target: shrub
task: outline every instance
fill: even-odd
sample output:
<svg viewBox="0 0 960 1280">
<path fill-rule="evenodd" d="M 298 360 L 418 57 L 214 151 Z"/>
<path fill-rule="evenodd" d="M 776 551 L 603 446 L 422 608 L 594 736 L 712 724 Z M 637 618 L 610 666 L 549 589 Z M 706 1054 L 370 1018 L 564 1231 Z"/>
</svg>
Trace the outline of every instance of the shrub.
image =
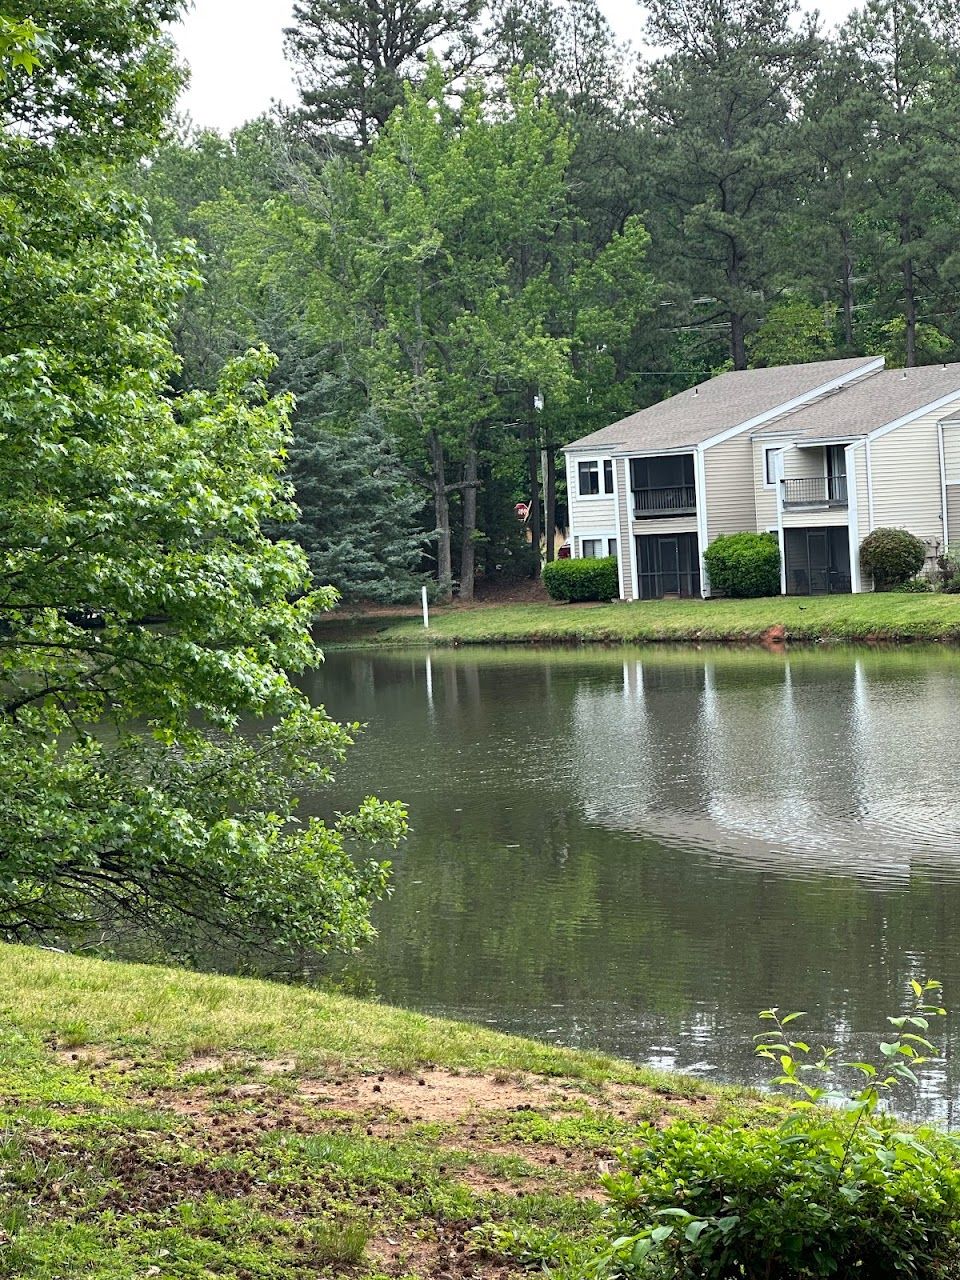
<svg viewBox="0 0 960 1280">
<path fill-rule="evenodd" d="M 876 590 L 887 590 L 912 578 L 922 569 L 926 558 L 926 544 L 919 538 L 903 529 L 895 528 L 879 528 L 870 533 L 861 545 L 860 557 L 863 571 L 873 576 Z"/>
<path fill-rule="evenodd" d="M 960 1214 L 960 1144 L 945 1135 L 904 1133 L 889 1116 L 867 1126 L 852 1118 L 814 1111 L 798 1115 L 780 1127 L 751 1129 L 729 1122 L 707 1127 L 680 1121 L 661 1132 L 652 1126 L 644 1133 L 645 1145 L 628 1153 L 624 1172 L 606 1178 L 608 1191 L 625 1216 L 625 1225 L 653 1223 L 638 1235 L 622 1237 L 615 1244 L 621 1275 L 641 1275 L 654 1256 L 663 1268 L 657 1274 L 685 1280 L 794 1280 L 855 1275 L 862 1280 L 886 1280 L 895 1275 L 921 1280 L 955 1273 L 946 1264 L 956 1256 L 955 1222 Z"/>
<path fill-rule="evenodd" d="M 893 1030 L 878 1045 L 879 1062 L 840 1062 L 834 1047 L 813 1052 L 790 1025 L 803 1014 L 764 1010 L 759 1016 L 772 1024 L 771 1033 L 758 1037 L 757 1053 L 777 1066 L 775 1082 L 801 1096 L 797 1106 L 779 1126 L 746 1127 L 731 1120 L 712 1126 L 681 1121 L 662 1131 L 648 1127 L 644 1144 L 623 1156 L 623 1171 L 604 1180 L 619 1214 L 622 1233 L 598 1261 L 594 1274 L 620 1277 L 653 1275 L 681 1280 L 812 1280 L 855 1275 L 862 1280 L 885 1280 L 894 1274 L 912 1280 L 934 1280 L 960 1276 L 960 1144 L 955 1137 L 929 1131 L 903 1132 L 891 1116 L 879 1113 L 881 1098 L 903 1083 L 918 1084 L 917 1072 L 936 1051 L 926 1036 L 932 1020 L 946 1013 L 939 1003 L 940 983 L 911 981 L 915 1001 L 908 1013 L 887 1019 Z M 857 1086 L 846 1094 L 837 1083 L 842 1072 L 857 1073 Z M 835 1105 L 830 1111 L 816 1105 L 828 1101 Z"/>
<path fill-rule="evenodd" d="M 934 589 L 934 584 L 927 578 L 921 575 L 909 579 L 894 586 L 892 590 L 899 593 L 931 593 Z"/>
<path fill-rule="evenodd" d="M 704 559 L 712 592 L 732 597 L 758 597 L 780 594 L 780 556 L 778 540 L 776 534 L 743 532 L 739 534 L 718 536 L 705 550 Z"/>
<path fill-rule="evenodd" d="M 544 566 L 543 582 L 552 599 L 564 602 L 607 601 L 619 597 L 617 557 L 557 560 Z"/>
</svg>

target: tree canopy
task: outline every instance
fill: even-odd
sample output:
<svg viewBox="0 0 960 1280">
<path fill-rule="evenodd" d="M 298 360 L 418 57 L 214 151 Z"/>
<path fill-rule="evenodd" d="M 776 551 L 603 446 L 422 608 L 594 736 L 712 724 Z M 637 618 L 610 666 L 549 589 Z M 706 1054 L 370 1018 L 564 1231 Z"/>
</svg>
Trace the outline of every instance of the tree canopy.
<svg viewBox="0 0 960 1280">
<path fill-rule="evenodd" d="M 332 602 L 330 590 L 313 591 L 303 551 L 264 534 L 264 523 L 289 521 L 294 514 L 283 472 L 290 400 L 266 389 L 275 358 L 258 349 L 225 363 L 210 388 L 175 392 L 170 382 L 179 368 L 170 333 L 184 292 L 198 284 L 196 255 L 188 245 L 160 257 L 141 203 L 118 186 L 116 164 L 149 152 L 180 82 L 162 26 L 178 12 L 174 4 L 72 1 L 45 6 L 40 64 L 8 52 L 0 145 L 4 290 L 0 336 L 0 745 L 6 762 L 0 785 L 0 932 L 9 937 L 81 935 L 116 922 L 155 930 L 173 924 L 278 948 L 352 946 L 369 932 L 368 905 L 385 890 L 386 865 L 371 853 L 355 858 L 355 847 L 387 847 L 404 833 L 403 809 L 371 800 L 334 825 L 296 819 L 295 789 L 328 777 L 355 734 L 310 705 L 290 677 L 320 660 L 309 630 L 315 613 Z M 8 4 L 5 18 L 22 25 L 23 15 Z"/>
</svg>

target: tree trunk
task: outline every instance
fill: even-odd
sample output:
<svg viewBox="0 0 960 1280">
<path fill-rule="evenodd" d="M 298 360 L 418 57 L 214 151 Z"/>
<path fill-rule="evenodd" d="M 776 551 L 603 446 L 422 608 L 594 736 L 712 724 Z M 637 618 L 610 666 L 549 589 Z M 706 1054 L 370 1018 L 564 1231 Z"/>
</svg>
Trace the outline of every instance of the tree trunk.
<svg viewBox="0 0 960 1280">
<path fill-rule="evenodd" d="M 845 345 L 848 349 L 852 349 L 854 340 L 853 327 L 854 298 L 852 249 L 849 230 L 845 224 L 841 232 L 842 254 L 842 279 L 841 283 L 844 339 Z"/>
<path fill-rule="evenodd" d="M 915 285 L 912 257 L 908 256 L 904 259 L 902 268 L 904 295 L 904 310 L 906 326 L 905 334 L 906 344 L 906 367 L 915 367 L 917 361 L 916 338 L 917 323 Z M 911 233 L 909 221 L 906 217 L 901 217 L 901 245 L 907 248 L 911 243 Z"/>
<path fill-rule="evenodd" d="M 745 346 L 745 332 L 744 317 L 738 313 L 730 312 L 730 344 L 731 354 L 734 370 L 740 371 L 747 369 L 747 358 Z"/>
<path fill-rule="evenodd" d="M 548 446 L 544 453 L 545 464 L 544 469 L 544 499 L 546 528 L 545 533 L 546 546 L 545 551 L 545 559 L 548 564 L 555 559 L 556 549 L 555 544 L 556 522 L 556 454 L 553 447 Z"/>
<path fill-rule="evenodd" d="M 460 599 L 472 601 L 474 597 L 477 506 L 478 452 L 475 439 L 471 438 L 467 447 L 464 475 L 461 566 L 459 595 Z"/>
<path fill-rule="evenodd" d="M 452 564 L 449 502 L 446 488 L 445 465 L 442 442 L 434 430 L 429 435 L 429 443 L 437 536 L 437 575 L 439 600 L 449 602 L 452 597 Z"/>
<path fill-rule="evenodd" d="M 530 494 L 529 524 L 536 561 L 536 577 L 540 575 L 540 561 L 542 532 L 541 509 L 541 496 L 539 474 L 539 451 L 536 424 L 531 421 L 528 427 L 528 470 Z M 532 417 L 534 411 L 531 406 L 530 411 Z"/>
</svg>

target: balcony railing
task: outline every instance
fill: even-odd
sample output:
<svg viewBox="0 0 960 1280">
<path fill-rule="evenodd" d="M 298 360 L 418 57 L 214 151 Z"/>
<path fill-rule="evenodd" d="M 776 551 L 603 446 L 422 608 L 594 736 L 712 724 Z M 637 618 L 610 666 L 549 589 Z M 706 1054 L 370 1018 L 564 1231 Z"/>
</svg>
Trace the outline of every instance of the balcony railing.
<svg viewBox="0 0 960 1280">
<path fill-rule="evenodd" d="M 844 507 L 848 506 L 847 485 L 847 478 L 844 474 L 827 477 L 808 477 L 782 480 L 783 503 L 784 509 L 799 508 L 813 506 Z"/>
<path fill-rule="evenodd" d="M 696 491 L 694 486 L 681 485 L 675 486 L 646 488 L 633 490 L 635 518 L 652 518 L 668 516 L 696 514 Z"/>
</svg>

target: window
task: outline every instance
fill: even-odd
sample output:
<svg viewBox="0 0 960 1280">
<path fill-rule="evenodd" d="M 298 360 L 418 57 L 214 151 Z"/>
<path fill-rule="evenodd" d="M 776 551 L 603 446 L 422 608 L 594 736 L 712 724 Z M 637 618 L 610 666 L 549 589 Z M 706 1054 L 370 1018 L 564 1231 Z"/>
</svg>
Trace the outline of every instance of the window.
<svg viewBox="0 0 960 1280">
<path fill-rule="evenodd" d="M 603 539 L 599 538 L 594 538 L 590 539 L 583 539 L 581 543 L 581 548 L 582 558 L 602 558 L 604 554 L 603 549 Z"/>
<path fill-rule="evenodd" d="M 767 448 L 765 451 L 765 483 L 767 487 L 775 487 L 776 483 L 777 461 L 777 455 L 780 451 L 779 448 Z"/>
<path fill-rule="evenodd" d="M 616 538 L 608 538 L 607 542 L 608 550 L 607 552 L 608 556 L 616 558 L 617 554 L 617 542 Z"/>
<path fill-rule="evenodd" d="M 582 461 L 578 462 L 578 487 L 580 496 L 597 496 L 601 494 L 601 461 L 602 463 L 602 493 L 610 496 L 614 491 L 614 476 L 612 459 Z"/>
<path fill-rule="evenodd" d="M 591 496 L 598 495 L 600 491 L 599 478 L 599 469 L 597 461 L 581 461 L 578 465 L 578 480 L 580 496 Z"/>
</svg>

